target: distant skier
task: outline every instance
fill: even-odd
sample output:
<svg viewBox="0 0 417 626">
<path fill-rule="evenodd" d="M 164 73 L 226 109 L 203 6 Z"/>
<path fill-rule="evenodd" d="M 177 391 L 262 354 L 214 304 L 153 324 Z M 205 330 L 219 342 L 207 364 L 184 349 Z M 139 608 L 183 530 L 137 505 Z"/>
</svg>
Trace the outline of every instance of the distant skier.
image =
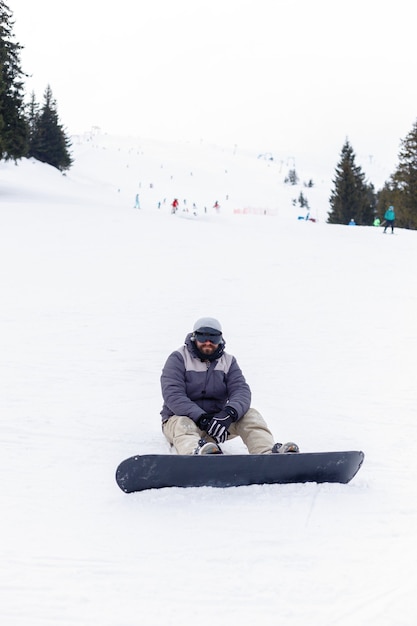
<svg viewBox="0 0 417 626">
<path fill-rule="evenodd" d="M 136 194 L 135 199 L 135 203 L 134 208 L 139 209 L 140 209 L 140 207 L 139 194 Z"/>
<path fill-rule="evenodd" d="M 215 205 L 214 203 L 213 208 L 217 209 L 216 210 L 216 212 L 219 212 L 220 206 L 217 200 L 216 199 Z"/>
<path fill-rule="evenodd" d="M 171 213 L 174 214 L 175 214 L 178 208 L 179 203 L 177 198 L 174 198 L 174 199 L 171 205 L 172 208 Z"/>
<path fill-rule="evenodd" d="M 394 231 L 394 227 L 395 215 L 394 206 L 390 205 L 384 215 L 385 223 L 386 221 L 385 226 L 383 233 L 386 233 L 387 229 L 387 228 L 391 227 L 391 232 L 393 235 Z"/>
<path fill-rule="evenodd" d="M 381 225 L 381 221 L 379 217 L 376 217 L 374 220 L 373 224 L 375 227 L 379 227 Z"/>
<path fill-rule="evenodd" d="M 354 219 L 352 218 L 349 223 L 349 226 L 356 226 L 356 223 Z"/>
</svg>

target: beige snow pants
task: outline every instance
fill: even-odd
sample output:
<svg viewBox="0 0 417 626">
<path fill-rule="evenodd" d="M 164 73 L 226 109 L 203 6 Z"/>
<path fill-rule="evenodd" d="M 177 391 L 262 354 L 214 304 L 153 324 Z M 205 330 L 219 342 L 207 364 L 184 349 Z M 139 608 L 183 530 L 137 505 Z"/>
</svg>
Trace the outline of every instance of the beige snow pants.
<svg viewBox="0 0 417 626">
<path fill-rule="evenodd" d="M 250 454 L 266 454 L 270 453 L 275 442 L 271 433 L 265 421 L 261 415 L 256 409 L 250 408 L 244 416 L 236 422 L 232 423 L 229 429 L 229 439 L 240 436 L 247 448 Z M 166 421 L 162 425 L 163 432 L 168 441 L 174 446 L 178 453 L 182 455 L 193 454 L 197 446 L 200 439 L 203 438 L 207 441 L 215 441 L 200 429 L 190 417 L 173 415 Z"/>
</svg>

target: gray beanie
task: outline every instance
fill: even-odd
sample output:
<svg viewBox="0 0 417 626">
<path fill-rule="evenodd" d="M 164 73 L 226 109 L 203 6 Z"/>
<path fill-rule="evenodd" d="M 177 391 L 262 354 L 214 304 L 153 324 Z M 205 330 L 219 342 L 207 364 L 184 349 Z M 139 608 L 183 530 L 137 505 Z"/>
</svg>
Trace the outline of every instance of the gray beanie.
<svg viewBox="0 0 417 626">
<path fill-rule="evenodd" d="M 201 329 L 212 329 L 222 334 L 222 330 L 220 322 L 216 319 L 211 317 L 203 317 L 198 319 L 195 323 L 193 327 L 193 331 L 195 332 Z"/>
</svg>

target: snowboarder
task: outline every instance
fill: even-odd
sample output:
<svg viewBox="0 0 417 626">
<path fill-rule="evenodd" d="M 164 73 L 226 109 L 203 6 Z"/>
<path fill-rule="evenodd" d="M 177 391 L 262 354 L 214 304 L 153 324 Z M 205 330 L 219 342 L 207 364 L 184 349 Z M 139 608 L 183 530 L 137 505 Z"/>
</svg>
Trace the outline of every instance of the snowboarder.
<svg viewBox="0 0 417 626">
<path fill-rule="evenodd" d="M 221 325 L 216 318 L 204 317 L 196 320 L 192 332 L 187 334 L 184 345 L 170 355 L 165 363 L 161 377 L 162 396 L 164 401 L 161 413 L 163 433 L 179 454 L 222 454 L 219 444 L 237 436 L 241 437 L 250 454 L 258 454 L 299 452 L 298 446 L 291 442 L 284 444 L 274 443 L 274 438 L 261 414 L 251 406 L 251 391 L 234 356 L 225 352 L 225 342 L 223 338 Z"/>
<path fill-rule="evenodd" d="M 384 215 L 385 223 L 386 221 L 383 233 L 386 233 L 388 227 L 391 227 L 391 232 L 393 235 L 394 231 L 394 227 L 395 215 L 394 206 L 390 205 Z"/>
</svg>

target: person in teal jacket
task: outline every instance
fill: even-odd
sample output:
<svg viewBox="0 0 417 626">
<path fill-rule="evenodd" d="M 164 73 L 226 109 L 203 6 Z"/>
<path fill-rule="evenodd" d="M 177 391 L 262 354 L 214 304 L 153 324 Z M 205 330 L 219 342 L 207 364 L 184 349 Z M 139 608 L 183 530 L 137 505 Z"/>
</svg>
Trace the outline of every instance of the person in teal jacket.
<svg viewBox="0 0 417 626">
<path fill-rule="evenodd" d="M 384 215 L 385 223 L 385 227 L 383 232 L 386 233 L 388 227 L 391 227 L 391 233 L 393 234 L 394 230 L 394 226 L 395 216 L 394 206 L 390 205 Z"/>
</svg>

